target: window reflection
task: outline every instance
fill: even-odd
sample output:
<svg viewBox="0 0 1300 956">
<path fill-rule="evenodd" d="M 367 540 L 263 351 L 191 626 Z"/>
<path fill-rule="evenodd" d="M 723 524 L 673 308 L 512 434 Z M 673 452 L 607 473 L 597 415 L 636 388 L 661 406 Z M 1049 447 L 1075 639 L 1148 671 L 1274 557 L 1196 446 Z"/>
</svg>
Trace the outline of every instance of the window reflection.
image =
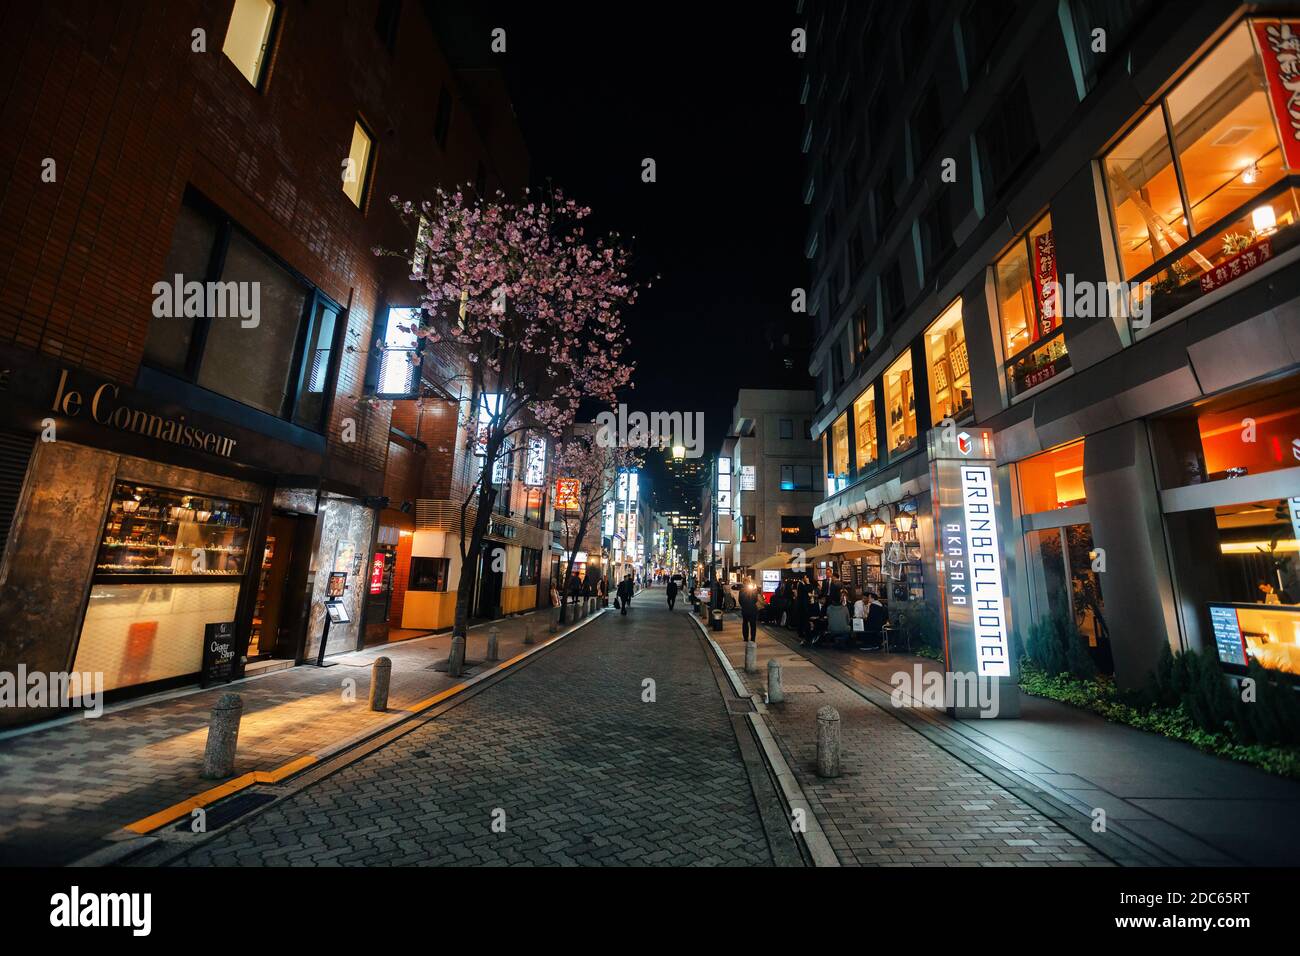
<svg viewBox="0 0 1300 956">
<path fill-rule="evenodd" d="M 884 374 L 885 404 L 890 458 L 910 451 L 916 444 L 917 431 L 912 356 L 909 350 L 897 359 Z"/>
</svg>

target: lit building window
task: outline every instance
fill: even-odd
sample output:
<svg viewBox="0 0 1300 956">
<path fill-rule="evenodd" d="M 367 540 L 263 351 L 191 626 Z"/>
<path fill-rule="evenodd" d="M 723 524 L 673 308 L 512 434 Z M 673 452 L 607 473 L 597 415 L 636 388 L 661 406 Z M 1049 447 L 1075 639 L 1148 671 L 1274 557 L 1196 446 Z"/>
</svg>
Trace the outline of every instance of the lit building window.
<svg viewBox="0 0 1300 956">
<path fill-rule="evenodd" d="M 888 454 L 892 458 L 914 449 L 917 437 L 917 423 L 913 375 L 912 354 L 908 351 L 898 358 L 884 374 L 884 385 Z"/>
<path fill-rule="evenodd" d="M 1045 215 L 1000 258 L 995 267 L 995 285 L 1006 360 L 1006 371 L 1009 391 L 1012 397 L 1048 381 L 1070 367 L 1061 322 L 1061 311 L 1054 235 L 1050 215 Z"/>
<path fill-rule="evenodd" d="M 1284 183 L 1284 157 L 1270 105 L 1265 65 L 1250 34 L 1255 21 L 1243 21 L 1193 69 L 1104 158 L 1106 184 L 1119 257 L 1125 278 L 1136 283 L 1149 282 L 1156 297 L 1171 297 L 1158 309 L 1163 314 L 1243 271 L 1240 258 L 1300 217 L 1296 193 Z M 1216 277 L 1220 266 L 1235 261 L 1235 267 Z"/>
<path fill-rule="evenodd" d="M 878 455 L 877 426 L 875 388 L 873 383 L 854 403 L 854 418 L 856 453 L 856 465 L 858 473 L 862 473 L 877 461 Z"/>
<path fill-rule="evenodd" d="M 376 396 L 390 398 L 410 398 L 418 395 L 421 368 L 418 349 L 420 341 L 416 332 L 420 323 L 419 310 L 415 308 L 389 308 L 384 327 L 383 345 L 376 357 L 378 368 L 375 389 Z"/>
<path fill-rule="evenodd" d="M 343 171 L 343 191 L 358 208 L 363 207 L 366 194 L 373 144 L 372 138 L 363 125 L 358 120 L 354 125 L 354 129 L 347 159 Z"/>
<path fill-rule="evenodd" d="M 832 438 L 834 491 L 838 491 L 847 485 L 849 476 L 849 457 L 848 416 L 845 412 L 835 422 L 832 428 Z"/>
<path fill-rule="evenodd" d="M 926 331 L 924 337 L 926 356 L 929 369 L 930 409 L 933 424 L 937 424 L 946 418 L 960 419 L 972 410 L 971 375 L 963 324 L 961 300 L 957 299 Z"/>
<path fill-rule="evenodd" d="M 1084 442 L 1080 440 L 1034 456 L 1020 462 L 1018 466 L 1022 510 L 1026 515 L 1084 504 L 1086 500 L 1083 478 Z"/>
<path fill-rule="evenodd" d="M 223 45 L 223 54 L 231 60 L 250 83 L 256 87 L 261 86 L 276 13 L 276 4 L 270 0 L 235 0 Z"/>
</svg>

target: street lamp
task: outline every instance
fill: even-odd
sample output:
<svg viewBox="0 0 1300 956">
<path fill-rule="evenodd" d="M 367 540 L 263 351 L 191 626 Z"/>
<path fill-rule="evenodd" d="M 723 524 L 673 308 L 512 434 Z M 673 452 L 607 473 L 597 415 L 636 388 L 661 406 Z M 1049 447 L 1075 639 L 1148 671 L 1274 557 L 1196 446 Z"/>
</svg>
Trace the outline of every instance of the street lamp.
<svg viewBox="0 0 1300 956">
<path fill-rule="evenodd" d="M 895 517 L 895 524 L 900 533 L 906 535 L 911 531 L 915 520 L 916 503 L 913 495 L 909 492 L 899 504 L 897 513 Z"/>
<path fill-rule="evenodd" d="M 876 512 L 873 518 L 871 525 L 876 540 L 883 540 L 888 528 L 888 523 L 881 515 L 881 509 L 887 509 L 887 506 L 883 505 Z"/>
</svg>

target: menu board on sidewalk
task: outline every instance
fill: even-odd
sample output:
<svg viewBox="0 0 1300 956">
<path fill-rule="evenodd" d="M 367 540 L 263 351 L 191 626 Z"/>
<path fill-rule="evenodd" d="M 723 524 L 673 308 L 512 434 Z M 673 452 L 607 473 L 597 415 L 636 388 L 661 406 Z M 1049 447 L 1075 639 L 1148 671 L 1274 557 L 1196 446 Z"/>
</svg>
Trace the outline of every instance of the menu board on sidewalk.
<svg viewBox="0 0 1300 956">
<path fill-rule="evenodd" d="M 206 687 L 214 683 L 228 683 L 236 677 L 235 622 L 207 623 L 205 630 L 200 679 L 200 686 Z"/>
</svg>

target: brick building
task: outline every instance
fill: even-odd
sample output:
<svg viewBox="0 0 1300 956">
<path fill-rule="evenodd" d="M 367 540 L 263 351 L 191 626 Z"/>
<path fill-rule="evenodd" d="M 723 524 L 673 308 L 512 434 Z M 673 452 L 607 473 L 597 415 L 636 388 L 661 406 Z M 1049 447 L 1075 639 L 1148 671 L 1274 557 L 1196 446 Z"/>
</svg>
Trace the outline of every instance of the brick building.
<svg viewBox="0 0 1300 956">
<path fill-rule="evenodd" d="M 233 623 L 236 653 L 252 668 L 283 666 L 315 657 L 326 628 L 323 598 L 337 587 L 347 616 L 329 628 L 327 654 L 358 648 L 378 603 L 402 603 L 376 554 L 377 541 L 400 538 L 401 502 L 418 497 L 416 462 L 430 482 L 448 481 L 445 426 L 414 421 L 430 411 L 374 399 L 388 309 L 415 301 L 406 263 L 371 252 L 411 242 L 386 197 L 425 198 L 437 184 L 469 183 L 480 192 L 523 185 L 529 163 L 501 81 L 491 71 L 459 69 L 439 41 L 436 5 L 385 0 L 338 5 L 286 0 L 181 0 L 161 6 L 114 2 L 8 8 L 0 17 L 3 80 L 0 227 L 0 669 L 103 671 L 108 691 L 131 692 L 193 681 L 201 666 L 207 625 Z"/>
</svg>

